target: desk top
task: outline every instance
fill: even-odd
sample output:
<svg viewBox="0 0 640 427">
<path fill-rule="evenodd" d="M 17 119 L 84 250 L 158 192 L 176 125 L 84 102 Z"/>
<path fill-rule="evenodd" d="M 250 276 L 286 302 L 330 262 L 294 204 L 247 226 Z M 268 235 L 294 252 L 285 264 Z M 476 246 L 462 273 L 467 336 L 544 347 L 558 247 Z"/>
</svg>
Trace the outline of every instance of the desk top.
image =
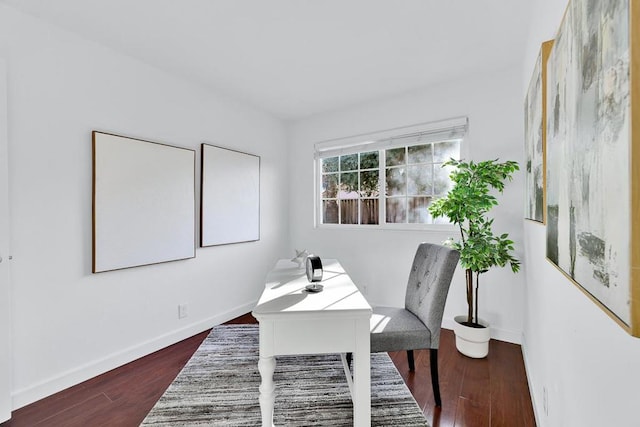
<svg viewBox="0 0 640 427">
<path fill-rule="evenodd" d="M 304 268 L 299 268 L 297 263 L 287 260 L 279 260 L 273 269 L 267 274 L 265 289 L 252 313 L 256 318 L 265 317 L 276 317 L 287 314 L 310 315 L 328 312 L 335 316 L 360 314 L 371 317 L 372 308 L 336 259 L 323 259 L 323 276 L 320 284 L 324 287 L 323 291 L 315 293 L 307 291 L 305 287 L 309 285 Z"/>
</svg>

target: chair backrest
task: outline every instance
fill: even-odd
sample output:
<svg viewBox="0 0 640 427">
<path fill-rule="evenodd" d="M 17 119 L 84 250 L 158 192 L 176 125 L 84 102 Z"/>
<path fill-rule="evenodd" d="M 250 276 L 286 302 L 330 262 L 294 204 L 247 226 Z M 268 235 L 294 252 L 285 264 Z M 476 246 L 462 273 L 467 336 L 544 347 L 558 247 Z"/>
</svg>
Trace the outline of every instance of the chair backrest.
<svg viewBox="0 0 640 427">
<path fill-rule="evenodd" d="M 408 281 L 405 298 L 405 308 L 418 317 L 431 332 L 431 348 L 438 348 L 442 319 L 448 292 L 460 255 L 458 251 L 445 246 L 428 243 L 421 243 L 416 252 Z"/>
</svg>

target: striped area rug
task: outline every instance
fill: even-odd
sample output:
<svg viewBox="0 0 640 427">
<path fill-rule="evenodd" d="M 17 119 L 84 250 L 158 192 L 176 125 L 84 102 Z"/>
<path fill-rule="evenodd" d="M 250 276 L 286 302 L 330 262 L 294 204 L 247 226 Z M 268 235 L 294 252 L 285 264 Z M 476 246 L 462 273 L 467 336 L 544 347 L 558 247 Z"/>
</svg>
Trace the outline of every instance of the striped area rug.
<svg viewBox="0 0 640 427">
<path fill-rule="evenodd" d="M 214 328 L 178 376 L 143 421 L 142 426 L 257 426 L 261 424 L 260 409 L 258 400 L 260 377 L 257 367 L 258 355 L 258 325 L 222 325 Z M 312 356 L 278 356 L 274 376 L 276 387 L 276 400 L 274 412 L 274 424 L 280 426 L 353 426 L 352 403 L 339 355 L 316 355 Z M 428 426 L 422 413 L 387 354 L 380 353 L 371 355 L 372 426 Z"/>
</svg>

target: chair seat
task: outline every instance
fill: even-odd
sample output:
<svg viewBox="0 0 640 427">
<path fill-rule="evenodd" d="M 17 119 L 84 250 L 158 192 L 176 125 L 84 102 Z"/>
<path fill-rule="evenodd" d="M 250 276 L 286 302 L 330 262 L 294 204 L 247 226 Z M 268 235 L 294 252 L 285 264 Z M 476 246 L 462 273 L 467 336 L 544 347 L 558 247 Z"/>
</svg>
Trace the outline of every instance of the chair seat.
<svg viewBox="0 0 640 427">
<path fill-rule="evenodd" d="M 385 352 L 418 349 L 426 349 L 431 347 L 431 333 L 423 323 L 413 314 L 409 311 L 403 308 L 387 307 L 379 306 L 381 307 L 373 307 L 373 312 L 370 325 L 371 352 Z"/>
</svg>

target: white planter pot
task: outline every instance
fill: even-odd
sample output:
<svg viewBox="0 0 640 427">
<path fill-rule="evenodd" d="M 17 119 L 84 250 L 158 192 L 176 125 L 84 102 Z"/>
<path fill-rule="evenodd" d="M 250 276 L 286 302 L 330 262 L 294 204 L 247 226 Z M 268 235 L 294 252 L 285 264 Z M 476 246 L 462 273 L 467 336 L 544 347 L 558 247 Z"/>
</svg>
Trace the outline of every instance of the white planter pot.
<svg viewBox="0 0 640 427">
<path fill-rule="evenodd" d="M 481 319 L 479 319 L 478 323 L 486 327 L 483 328 L 475 328 L 466 326 L 461 323 L 467 321 L 467 316 L 464 315 L 454 317 L 455 323 L 454 328 L 454 332 L 456 336 L 456 347 L 458 351 L 467 356 L 473 358 L 483 358 L 488 355 L 490 335 L 489 323 Z"/>
</svg>

